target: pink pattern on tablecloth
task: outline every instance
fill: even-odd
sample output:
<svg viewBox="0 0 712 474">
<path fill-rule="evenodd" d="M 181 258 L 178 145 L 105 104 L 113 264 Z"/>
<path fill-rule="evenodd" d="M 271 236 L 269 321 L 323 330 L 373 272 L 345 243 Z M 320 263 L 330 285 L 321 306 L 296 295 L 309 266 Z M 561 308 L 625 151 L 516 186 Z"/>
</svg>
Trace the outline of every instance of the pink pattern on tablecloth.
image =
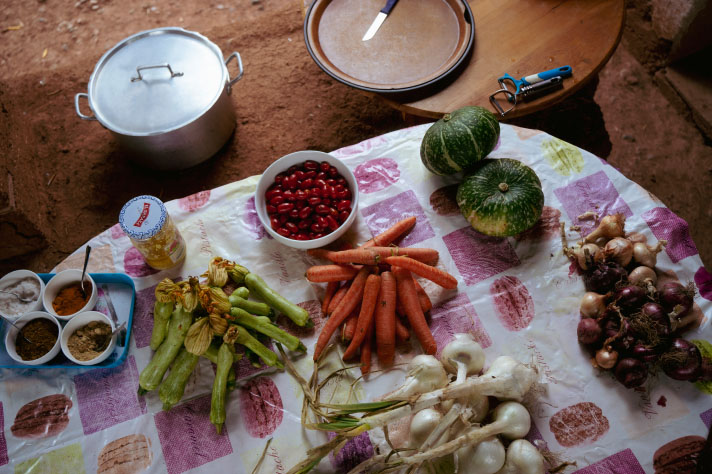
<svg viewBox="0 0 712 474">
<path fill-rule="evenodd" d="M 404 238 L 397 242 L 399 246 L 407 247 L 436 236 L 414 192 L 410 190 L 361 209 L 362 214 L 370 231 L 374 235 L 381 233 L 397 222 L 408 217 L 416 216 L 416 223 L 414 227 Z"/>
<path fill-rule="evenodd" d="M 264 438 L 272 434 L 280 425 L 283 419 L 283 405 L 281 395 L 274 381 L 268 377 L 256 377 L 239 389 L 240 409 L 241 418 L 248 434 L 255 438 Z"/>
<path fill-rule="evenodd" d="M 708 429 L 712 428 L 712 409 L 710 409 L 703 412 L 700 415 L 700 417 L 707 428 Z"/>
<path fill-rule="evenodd" d="M 224 428 L 219 436 L 210 421 L 210 411 L 211 395 L 206 395 L 176 406 L 169 411 L 161 411 L 155 414 L 154 420 L 163 452 L 166 468 L 169 474 L 179 474 L 225 456 L 232 454 L 233 450 L 227 432 Z"/>
<path fill-rule="evenodd" d="M 122 230 L 120 224 L 117 223 L 110 228 L 110 231 L 112 239 L 116 240 L 122 237 L 126 236 L 125 232 Z"/>
<path fill-rule="evenodd" d="M 198 209 L 203 207 L 209 200 L 211 194 L 211 190 L 204 190 L 193 194 L 179 199 L 178 203 L 179 207 L 185 211 L 192 212 Z"/>
<path fill-rule="evenodd" d="M 533 227 L 515 236 L 516 241 L 536 241 L 554 238 L 560 236 L 560 223 L 561 211 L 555 208 L 548 206 L 544 206 L 541 217 Z"/>
<path fill-rule="evenodd" d="M 388 140 L 382 136 L 378 136 L 346 147 L 338 149 L 330 153 L 333 156 L 338 158 L 347 157 L 367 152 L 377 146 L 388 143 Z"/>
<path fill-rule="evenodd" d="M 159 271 L 149 266 L 145 261 L 143 257 L 135 247 L 130 247 L 126 252 L 124 256 L 124 270 L 129 276 L 136 277 L 145 277 L 156 273 Z"/>
<path fill-rule="evenodd" d="M 0 466 L 6 465 L 9 461 L 7 449 L 7 445 L 5 436 L 4 425 L 4 416 L 3 405 L 0 401 Z"/>
<path fill-rule="evenodd" d="M 256 240 L 260 240 L 264 237 L 272 238 L 263 226 L 257 214 L 254 195 L 251 195 L 246 202 L 244 222 L 247 228 Z"/>
<path fill-rule="evenodd" d="M 393 159 L 387 158 L 377 158 L 368 161 L 357 166 L 354 172 L 358 186 L 359 191 L 366 194 L 372 193 L 383 190 L 399 180 L 400 175 L 400 171 L 397 164 Z"/>
<path fill-rule="evenodd" d="M 289 333 L 301 339 L 307 338 L 319 333 L 326 322 L 326 319 L 321 311 L 321 302 L 317 300 L 309 300 L 302 302 L 296 304 L 306 310 L 307 310 L 313 323 L 313 327 L 303 327 L 297 326 L 294 322 L 284 315 L 280 314 L 277 319 L 277 324 Z"/>
<path fill-rule="evenodd" d="M 688 223 L 684 220 L 673 213 L 670 209 L 663 207 L 658 207 L 645 212 L 642 216 L 650 228 L 654 236 L 659 240 L 667 240 L 665 251 L 674 264 L 685 258 L 693 255 L 697 255 L 698 251 L 690 235 Z"/>
<path fill-rule="evenodd" d="M 333 467 L 336 469 L 336 472 L 341 473 L 349 472 L 360 463 L 370 458 L 374 455 L 373 446 L 367 431 L 355 437 L 351 438 L 337 454 L 330 452 L 329 457 Z M 329 432 L 328 437 L 329 441 L 335 437 L 335 433 Z"/>
<path fill-rule="evenodd" d="M 516 276 L 505 276 L 494 281 L 490 287 L 490 292 L 499 321 L 508 331 L 518 331 L 524 329 L 529 326 L 535 315 L 534 302 L 529 292 L 524 284 Z"/>
<path fill-rule="evenodd" d="M 572 223 L 580 226 L 584 235 L 591 231 L 597 224 L 592 220 L 579 220 L 578 216 L 589 211 L 594 211 L 601 216 L 618 213 L 622 213 L 625 217 L 629 217 L 633 214 L 626 202 L 622 199 L 616 188 L 603 170 L 575 181 L 566 186 L 555 189 L 554 193 L 559 200 Z"/>
<path fill-rule="evenodd" d="M 520 261 L 507 239 L 489 236 L 479 233 L 470 227 L 466 227 L 443 236 L 443 240 L 447 247 L 458 270 L 468 286 L 472 285 L 519 265 Z"/>
<path fill-rule="evenodd" d="M 646 474 L 638 460 L 630 449 L 625 449 L 602 460 L 574 472 L 573 474 Z"/>
<path fill-rule="evenodd" d="M 152 286 L 138 291 L 137 290 L 134 309 L 134 314 L 131 332 L 137 348 L 141 348 L 149 346 L 153 327 L 153 312 L 155 300 L 155 289 L 157 285 Z"/>
<path fill-rule="evenodd" d="M 145 400 L 137 395 L 139 375 L 134 357 L 130 355 L 125 363 L 114 368 L 99 368 L 74 376 L 74 380 L 80 417 L 85 436 L 111 427 L 123 422 L 134 419 L 146 413 Z"/>
<path fill-rule="evenodd" d="M 702 265 L 697 271 L 694 276 L 694 280 L 700 294 L 704 298 L 712 301 L 712 276 Z"/>
<path fill-rule="evenodd" d="M 445 345 L 451 341 L 456 333 L 469 333 L 484 348 L 491 346 L 492 342 L 491 338 L 482 324 L 476 312 L 474 307 L 465 293 L 458 293 L 456 296 L 433 307 L 431 311 L 431 319 L 430 328 L 438 348 L 436 356 L 439 357 L 441 352 Z"/>
</svg>

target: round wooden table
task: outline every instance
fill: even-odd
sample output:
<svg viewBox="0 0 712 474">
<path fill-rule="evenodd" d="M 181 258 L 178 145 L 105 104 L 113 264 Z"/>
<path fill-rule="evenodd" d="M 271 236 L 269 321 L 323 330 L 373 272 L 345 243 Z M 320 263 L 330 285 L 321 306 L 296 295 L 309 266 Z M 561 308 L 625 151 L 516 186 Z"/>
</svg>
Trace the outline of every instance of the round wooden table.
<svg viewBox="0 0 712 474">
<path fill-rule="evenodd" d="M 423 117 L 440 118 L 443 114 L 467 105 L 480 105 L 496 113 L 488 98 L 499 87 L 497 79 L 507 73 L 518 79 L 525 76 L 565 65 L 572 66 L 573 75 L 562 82 L 564 88 L 529 102 L 521 102 L 502 118 L 509 119 L 523 116 L 545 108 L 572 95 L 597 74 L 611 56 L 621 37 L 625 14 L 624 2 L 620 0 L 478 0 L 469 2 L 474 17 L 475 43 L 469 62 L 454 81 L 432 95 L 408 101 L 399 101 L 385 94 L 378 95 L 386 102 L 405 113 Z"/>
</svg>

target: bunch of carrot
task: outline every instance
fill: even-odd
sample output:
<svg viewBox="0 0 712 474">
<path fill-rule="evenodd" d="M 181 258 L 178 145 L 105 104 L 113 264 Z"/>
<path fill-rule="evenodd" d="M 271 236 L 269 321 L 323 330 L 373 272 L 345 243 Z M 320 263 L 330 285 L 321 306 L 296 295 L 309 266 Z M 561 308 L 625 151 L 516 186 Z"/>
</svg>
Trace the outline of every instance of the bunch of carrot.
<svg viewBox="0 0 712 474">
<path fill-rule="evenodd" d="M 370 371 L 372 350 L 374 341 L 380 365 L 387 366 L 393 364 L 396 343 L 409 339 L 409 330 L 395 314 L 405 317 L 425 352 L 430 355 L 436 353 L 437 345 L 428 326 L 425 315 L 433 307 L 430 299 L 414 277 L 414 273 L 447 289 L 455 289 L 458 281 L 450 274 L 435 267 L 439 256 L 437 250 L 429 248 L 400 248 L 391 244 L 409 232 L 415 225 L 416 217 L 409 217 L 398 222 L 388 229 L 357 248 L 338 250 L 316 249 L 307 251 L 312 256 L 329 260 L 331 264 L 311 266 L 306 273 L 306 278 L 311 282 L 327 284 L 321 312 L 330 317 L 322 329 L 315 346 L 314 360 L 317 360 L 328 344 L 333 334 L 341 327 L 341 339 L 349 343 L 343 355 L 344 361 L 355 357 L 360 349 L 361 370 L 364 374 Z"/>
</svg>

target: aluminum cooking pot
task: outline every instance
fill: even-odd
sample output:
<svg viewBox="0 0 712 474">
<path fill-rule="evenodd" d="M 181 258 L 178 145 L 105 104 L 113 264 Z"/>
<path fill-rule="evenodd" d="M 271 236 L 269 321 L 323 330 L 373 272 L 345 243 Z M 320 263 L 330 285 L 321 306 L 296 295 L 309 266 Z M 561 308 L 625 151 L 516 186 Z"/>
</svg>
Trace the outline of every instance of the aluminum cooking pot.
<svg viewBox="0 0 712 474">
<path fill-rule="evenodd" d="M 75 111 L 83 120 L 97 120 L 113 134 L 130 159 L 149 167 L 159 169 L 184 169 L 195 165 L 211 157 L 224 145 L 234 130 L 236 123 L 234 111 L 229 97 L 233 84 L 242 78 L 244 71 L 239 53 L 234 52 L 224 59 L 221 50 L 203 35 L 176 27 L 166 27 L 144 31 L 126 38 L 104 54 L 95 67 L 88 84 L 88 92 L 75 95 Z M 234 58 L 237 62 L 238 74 L 231 80 L 227 67 Z M 86 97 L 92 115 L 81 113 L 79 101 Z"/>
</svg>

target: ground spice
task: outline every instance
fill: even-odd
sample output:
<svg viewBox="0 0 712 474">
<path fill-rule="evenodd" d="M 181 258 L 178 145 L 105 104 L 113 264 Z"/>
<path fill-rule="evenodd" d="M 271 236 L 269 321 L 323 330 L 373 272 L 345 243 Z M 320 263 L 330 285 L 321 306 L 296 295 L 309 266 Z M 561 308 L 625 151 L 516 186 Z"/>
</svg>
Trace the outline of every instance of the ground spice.
<svg viewBox="0 0 712 474">
<path fill-rule="evenodd" d="M 57 325 L 53 321 L 43 318 L 38 318 L 30 321 L 21 328 L 15 342 L 17 355 L 23 360 L 35 360 L 47 354 L 54 346 L 57 340 L 59 332 Z M 29 339 L 32 343 L 28 342 L 25 338 Z"/>
<path fill-rule="evenodd" d="M 86 298 L 82 294 L 81 286 L 79 282 L 71 284 L 61 289 L 57 296 L 54 299 L 52 303 L 53 308 L 56 313 L 61 316 L 66 316 L 74 314 L 83 308 L 89 300 L 92 290 L 92 286 L 90 282 L 86 281 L 84 285 L 86 293 Z"/>
<path fill-rule="evenodd" d="M 67 342 L 67 346 L 70 352 L 77 360 L 84 361 L 92 360 L 100 355 L 105 350 L 108 345 L 112 331 L 109 324 L 99 321 L 91 321 L 86 325 L 79 328 L 71 334 Z"/>
</svg>

